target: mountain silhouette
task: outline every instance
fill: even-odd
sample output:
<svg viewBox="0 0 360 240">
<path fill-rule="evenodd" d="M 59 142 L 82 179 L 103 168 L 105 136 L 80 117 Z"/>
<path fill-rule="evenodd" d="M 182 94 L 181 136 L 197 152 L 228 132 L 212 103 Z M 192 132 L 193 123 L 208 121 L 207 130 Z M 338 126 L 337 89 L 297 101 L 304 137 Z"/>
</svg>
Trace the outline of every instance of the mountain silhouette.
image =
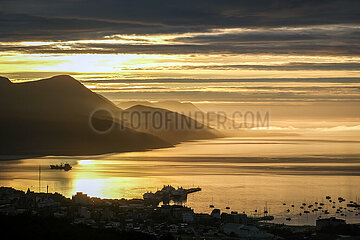
<svg viewBox="0 0 360 240">
<path fill-rule="evenodd" d="M 140 131 L 146 132 L 159 137 L 164 140 L 173 144 L 175 144 L 184 141 L 216 138 L 222 136 L 219 132 L 209 127 L 205 124 L 199 121 L 197 121 L 185 115 L 165 109 L 141 105 L 136 105 L 122 111 L 123 120 L 125 125 Z"/>
<path fill-rule="evenodd" d="M 240 125 L 232 119 L 227 117 L 223 112 L 211 111 L 205 112 L 190 102 L 168 101 L 148 102 L 150 101 L 126 101 L 122 102 L 117 103 L 117 107 L 118 106 L 124 109 L 130 108 L 137 105 L 141 105 L 156 108 L 168 109 L 169 110 L 180 114 L 185 115 L 199 122 L 205 122 L 209 126 L 215 129 L 220 130 L 216 134 L 225 135 L 225 129 L 231 129 L 235 126 Z M 227 134 L 230 136 L 233 134 Z"/>
<path fill-rule="evenodd" d="M 125 109 L 138 105 L 148 106 L 150 107 L 166 109 L 171 111 L 176 112 L 187 115 L 191 115 L 191 113 L 200 112 L 201 112 L 201 110 L 193 104 L 189 102 L 169 101 L 159 101 L 155 102 L 143 101 L 127 101 L 123 102 L 120 102 L 116 104 L 121 108 Z"/>
<path fill-rule="evenodd" d="M 136 151 L 148 149 L 173 146 L 171 144 L 151 134 L 140 132 L 128 128 L 112 116 L 116 116 L 122 111 L 106 98 L 91 91 L 78 81 L 68 75 L 59 75 L 51 78 L 35 81 L 20 83 L 12 83 L 8 78 L 0 77 L 0 120 L 1 128 L 0 155 L 84 155 L 114 152 Z M 110 131 L 103 133 L 108 127 Z"/>
<path fill-rule="evenodd" d="M 0 75 L 0 86 L 5 86 L 13 84 L 12 83 L 8 78 L 4 77 L 1 77 Z"/>
<path fill-rule="evenodd" d="M 115 113 L 121 110 L 104 97 L 93 92 L 88 89 L 78 81 L 70 76 L 64 75 L 60 75 L 51 78 L 35 81 L 14 84 L 4 77 L 1 81 L 0 99 L 4 99 L 0 107 L 2 113 L 6 112 L 7 117 L 12 117 L 16 119 L 23 118 L 25 113 L 26 118 L 45 119 L 56 119 L 56 120 L 77 118 L 79 114 L 87 116 L 96 108 L 105 108 Z"/>
</svg>

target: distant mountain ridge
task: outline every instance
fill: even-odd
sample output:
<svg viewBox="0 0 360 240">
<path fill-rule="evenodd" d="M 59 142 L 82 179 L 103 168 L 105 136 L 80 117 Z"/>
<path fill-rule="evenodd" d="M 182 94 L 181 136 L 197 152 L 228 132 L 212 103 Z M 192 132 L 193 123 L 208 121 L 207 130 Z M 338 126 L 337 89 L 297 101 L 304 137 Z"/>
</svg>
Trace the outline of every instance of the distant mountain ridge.
<svg viewBox="0 0 360 240">
<path fill-rule="evenodd" d="M 161 108 L 187 115 L 190 115 L 190 113 L 199 112 L 201 112 L 201 110 L 193 104 L 189 102 L 169 101 L 159 101 L 155 102 L 143 101 L 129 101 L 125 102 L 120 102 L 116 104 L 121 108 L 126 109 L 132 107 L 136 105 L 141 105 L 158 108 Z"/>
<path fill-rule="evenodd" d="M 89 122 L 91 114 L 98 109 L 105 109 L 115 116 L 122 110 L 115 106 L 112 102 L 88 89 L 78 81 L 68 75 L 62 75 L 42 80 L 22 83 L 12 83 L 6 78 L 0 78 L 0 120 L 1 128 L 0 155 L 85 155 L 115 152 L 136 151 L 171 146 L 173 145 L 153 135 L 140 132 L 124 127 L 118 121 L 112 122 L 113 130 L 107 134 L 99 134 L 92 129 Z M 102 119 L 103 122 L 112 121 L 112 119 Z"/>
<path fill-rule="evenodd" d="M 169 110 L 180 114 L 185 115 L 201 123 L 204 123 L 213 128 L 218 130 L 217 135 L 219 136 L 224 134 L 223 130 L 227 129 L 231 129 L 238 124 L 234 120 L 229 118 L 220 112 L 206 112 L 202 110 L 192 103 L 190 102 L 168 101 L 159 101 L 155 102 L 143 101 L 127 101 L 123 102 L 118 102 L 116 105 L 124 109 L 130 108 L 137 105 L 141 105 L 156 108 L 168 109 Z M 223 129 L 217 129 L 219 126 Z"/>
<path fill-rule="evenodd" d="M 19 83 L 12 83 L 8 78 L 0 77 L 0 155 L 89 155 L 115 152 L 138 151 L 156 148 L 170 147 L 182 141 L 218 137 L 215 133 L 208 130 L 196 131 L 189 129 L 182 131 L 150 131 L 143 127 L 133 128 L 117 117 L 124 111 L 102 96 L 91 91 L 80 82 L 68 75 L 61 75 L 41 80 Z M 111 126 L 111 131 L 104 133 L 94 132 L 94 123 L 101 128 Z M 166 112 L 173 116 L 178 114 L 165 109 L 156 109 L 156 111 Z M 106 114 L 93 114 L 94 112 L 99 113 L 102 109 Z M 145 109 L 132 108 L 137 111 Z M 146 108 L 147 112 L 155 110 Z"/>
<path fill-rule="evenodd" d="M 125 126 L 136 126 L 138 130 L 157 136 L 166 141 L 175 144 L 184 141 L 216 138 L 222 136 L 219 132 L 211 128 L 206 125 L 191 118 L 186 115 L 171 111 L 166 109 L 140 105 L 136 105 L 122 111 L 125 120 L 130 124 Z"/>
</svg>

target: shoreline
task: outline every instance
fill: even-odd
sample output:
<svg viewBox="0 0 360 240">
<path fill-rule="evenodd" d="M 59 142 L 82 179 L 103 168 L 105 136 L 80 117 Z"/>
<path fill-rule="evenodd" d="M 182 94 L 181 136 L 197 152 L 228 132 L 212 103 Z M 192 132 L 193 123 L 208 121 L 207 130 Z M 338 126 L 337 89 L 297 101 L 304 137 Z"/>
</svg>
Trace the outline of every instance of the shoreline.
<svg viewBox="0 0 360 240">
<path fill-rule="evenodd" d="M 341 225 L 330 230 L 325 227 L 303 225 L 297 226 L 264 222 L 260 219 L 255 219 L 244 214 L 235 213 L 227 214 L 214 209 L 211 214 L 196 214 L 191 208 L 180 205 L 165 205 L 159 206 L 147 205 L 145 199 L 105 199 L 90 197 L 79 192 L 70 199 L 58 193 L 36 193 L 29 190 L 25 192 L 9 187 L 0 187 L 0 219 L 18 219 L 23 220 L 31 218 L 35 221 L 44 221 L 41 219 L 48 219 L 47 221 L 61 221 L 66 224 L 70 224 L 76 228 L 84 226 L 97 232 L 108 230 L 131 236 L 135 233 L 144 234 L 145 239 L 151 239 L 146 235 L 158 238 L 166 234 L 174 239 L 180 237 L 201 236 L 205 239 L 229 239 L 229 235 L 233 239 L 244 239 L 231 233 L 233 228 L 239 227 L 247 229 L 248 238 L 256 233 L 261 235 L 263 239 L 272 239 L 280 237 L 287 239 L 302 236 L 317 236 L 313 239 L 331 239 L 342 234 L 352 235 L 360 234 L 360 224 L 346 224 L 344 220 Z M 133 237 L 129 239 L 142 239 Z"/>
</svg>

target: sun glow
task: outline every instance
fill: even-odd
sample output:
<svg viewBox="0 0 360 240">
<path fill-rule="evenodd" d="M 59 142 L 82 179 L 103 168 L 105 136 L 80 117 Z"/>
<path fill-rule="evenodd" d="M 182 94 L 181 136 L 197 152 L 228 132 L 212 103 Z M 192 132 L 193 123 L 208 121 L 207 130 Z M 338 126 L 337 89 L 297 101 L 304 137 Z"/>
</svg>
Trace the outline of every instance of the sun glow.
<svg viewBox="0 0 360 240">
<path fill-rule="evenodd" d="M 92 165 L 97 164 L 92 160 L 80 160 L 78 163 L 78 164 L 83 165 Z"/>
<path fill-rule="evenodd" d="M 329 77 L 329 71 L 332 77 L 360 77 L 360 72 L 357 68 L 360 58 L 355 55 L 326 53 L 322 52 L 307 53 L 287 52 L 280 54 L 276 54 L 276 46 L 282 42 L 271 44 L 267 41 L 257 42 L 256 36 L 263 34 L 271 36 L 275 34 L 296 35 L 304 32 L 308 34 L 312 32 L 321 33 L 330 30 L 332 34 L 351 29 L 356 30 L 360 28 L 353 25 L 326 25 L 328 26 L 296 27 L 286 27 L 263 29 L 232 28 L 214 29 L 204 32 L 138 35 L 118 34 L 104 36 L 98 39 L 67 40 L 59 41 L 36 41 L 0 42 L 0 46 L 4 49 L 0 54 L 0 72 L 11 77 L 16 73 L 27 73 L 22 79 L 33 79 L 41 73 L 46 73 L 50 76 L 62 73 L 81 75 L 88 79 L 93 74 L 97 74 L 97 78 L 140 78 L 145 79 L 168 78 L 206 79 L 239 78 L 308 78 Z M 258 47 L 261 51 L 232 53 L 230 48 L 222 53 L 213 52 L 210 48 L 206 51 L 212 41 L 241 49 L 248 47 Z M 262 47 L 274 46 L 274 52 L 261 52 Z M 248 42 L 246 37 L 255 37 L 254 42 Z M 297 46 L 294 41 L 284 42 L 291 45 Z M 339 64 L 340 68 L 332 67 L 334 63 Z M 231 45 L 228 40 L 234 41 Z M 169 51 L 165 48 L 169 46 Z M 203 46 L 205 50 L 200 50 Z M 300 65 L 300 69 L 295 68 Z"/>
</svg>

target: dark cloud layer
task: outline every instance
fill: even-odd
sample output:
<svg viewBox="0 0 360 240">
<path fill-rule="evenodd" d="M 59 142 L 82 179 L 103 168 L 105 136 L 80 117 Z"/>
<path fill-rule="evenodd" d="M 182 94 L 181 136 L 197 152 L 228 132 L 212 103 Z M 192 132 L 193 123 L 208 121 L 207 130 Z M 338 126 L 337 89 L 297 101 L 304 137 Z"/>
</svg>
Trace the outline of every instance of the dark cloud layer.
<svg viewBox="0 0 360 240">
<path fill-rule="evenodd" d="M 35 54 L 84 54 L 88 53 L 93 54 L 175 54 L 260 54 L 273 54 L 284 55 L 288 54 L 297 55 L 339 56 L 356 56 L 360 55 L 360 48 L 358 44 L 351 44 L 332 42 L 297 42 L 271 43 L 264 42 L 256 44 L 245 44 L 238 43 L 222 44 L 212 43 L 200 45 L 198 44 L 156 44 L 152 45 L 144 44 L 119 44 L 97 43 L 81 43 L 68 45 L 70 48 L 61 48 L 56 45 L 26 46 L 0 45 L 0 51 L 8 51 Z"/>
<path fill-rule="evenodd" d="M 326 24 L 358 24 L 360 20 L 360 2 L 356 0 L 336 0 L 328 1 L 320 0 L 316 1 L 304 0 L 284 0 L 270 1 L 266 0 L 230 1 L 204 0 L 195 1 L 185 0 L 179 1 L 119 0 L 65 0 L 59 1 L 37 0 L 2 0 L 0 4 L 1 18 L 0 38 L 7 40 L 12 38 L 23 39 L 51 39 L 55 40 L 72 39 L 79 39 L 110 34 L 138 34 L 171 33 L 202 31 L 207 31 L 213 28 L 233 28 L 242 27 L 247 28 L 321 25 Z"/>
<path fill-rule="evenodd" d="M 316 1 L 304 0 L 261 0 L 255 1 L 251 0 L 241 1 L 235 0 L 223 1 L 213 0 L 183 1 L 115 0 L 63 0 L 59 1 L 39 0 L 0 0 L 0 51 L 42 54 L 82 54 L 86 53 L 99 54 L 261 54 L 335 56 L 360 56 L 360 45 L 358 40 L 360 36 L 360 0 L 320 0 Z M 103 39 L 107 36 L 122 35 L 144 36 L 156 34 L 196 33 L 198 34 L 174 35 L 179 37 L 160 43 L 152 43 L 145 39 L 133 39 L 131 43 L 121 44 L 99 42 L 87 43 L 65 43 L 70 40 Z M 14 45 L 10 43 L 22 41 L 56 41 L 60 44 L 37 46 Z M 233 29 L 237 28 L 248 29 L 244 31 L 218 32 L 213 29 Z M 346 65 L 342 69 L 357 69 L 358 66 Z M 244 66 L 228 66 L 228 68 L 244 68 Z M 330 68 L 321 64 L 320 68 Z M 299 66 L 286 66 L 294 69 Z M 121 40 L 122 36 L 116 37 Z"/>
<path fill-rule="evenodd" d="M 14 14 L 12 13 L 5 13 L 0 11 L 0 41 L 6 42 L 21 41 L 43 41 L 70 40 L 95 39 L 102 38 L 107 35 L 115 34 L 120 32 L 122 33 L 131 32 L 133 28 L 141 29 L 146 27 L 140 24 L 118 23 L 94 19 L 83 19 L 76 17 L 67 18 L 59 17 L 51 17 L 37 16 L 19 13 Z M 115 30 L 119 28 L 119 32 Z"/>
<path fill-rule="evenodd" d="M 260 64 L 254 65 L 239 64 L 225 65 L 215 65 L 209 64 L 205 66 L 204 65 L 192 66 L 187 65 L 185 66 L 173 66 L 154 68 L 155 67 L 145 68 L 138 68 L 133 70 L 162 70 L 166 69 L 171 70 L 191 70 L 198 69 L 205 70 L 203 69 L 216 70 L 239 70 L 243 69 L 250 70 L 266 70 L 289 71 L 314 70 L 337 71 L 341 70 L 352 71 L 360 71 L 360 63 L 287 63 L 289 64 L 267 65 L 258 65 Z"/>
<path fill-rule="evenodd" d="M 277 92 L 273 88 L 273 91 L 256 93 L 252 92 L 226 92 L 222 91 L 220 92 L 212 91 L 206 92 L 193 90 L 195 91 L 138 91 L 134 92 L 128 91 L 122 91 L 102 92 L 103 95 L 111 99 L 146 99 L 150 100 L 169 99 L 169 95 L 173 99 L 181 99 L 187 101 L 205 101 L 210 100 L 214 101 L 257 102 L 270 102 L 274 101 L 281 102 L 323 102 L 360 102 L 360 98 L 359 94 L 353 94 L 343 93 L 336 91 L 330 93 L 326 92 L 322 92 L 315 94 L 311 94 L 314 92 L 306 92 L 302 93 L 292 92 L 285 92 L 281 91 Z"/>
</svg>

